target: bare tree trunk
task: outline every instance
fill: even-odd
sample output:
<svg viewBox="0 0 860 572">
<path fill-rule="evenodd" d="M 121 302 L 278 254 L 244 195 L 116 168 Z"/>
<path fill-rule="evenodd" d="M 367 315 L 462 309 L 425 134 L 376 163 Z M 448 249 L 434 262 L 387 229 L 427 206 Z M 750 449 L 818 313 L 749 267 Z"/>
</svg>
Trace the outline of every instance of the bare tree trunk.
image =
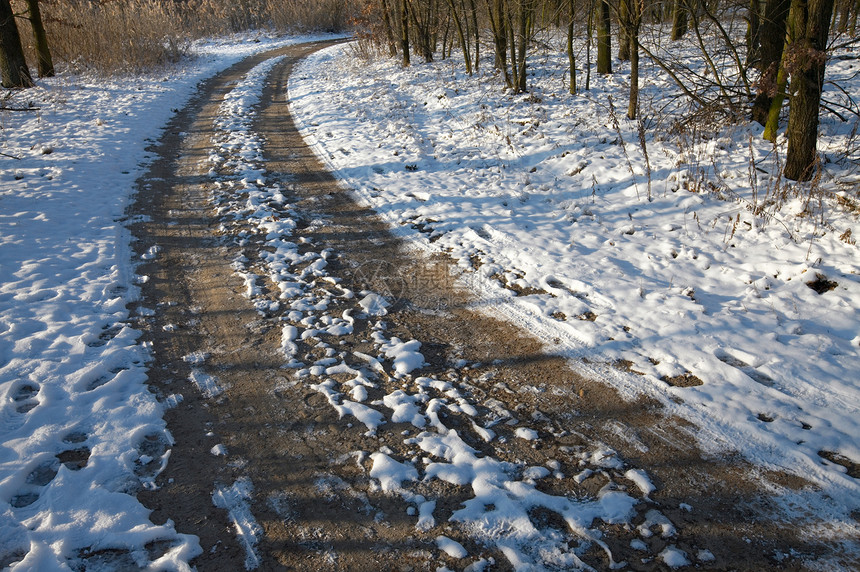
<svg viewBox="0 0 860 572">
<path fill-rule="evenodd" d="M 15 18 L 9 0 L 0 0 L 0 76 L 2 76 L 2 86 L 8 88 L 28 88 L 34 85 L 33 81 L 27 66 Z"/>
<path fill-rule="evenodd" d="M 787 74 L 783 63 L 781 60 L 778 64 L 774 64 L 775 73 L 775 88 L 772 96 L 768 96 L 769 106 L 766 110 L 763 124 L 765 128 L 763 134 L 763 138 L 775 144 L 779 126 L 779 119 L 783 103 L 787 96 L 786 90 L 787 84 Z"/>
<path fill-rule="evenodd" d="M 593 23 L 595 12 L 595 0 L 589 0 L 589 5 L 587 25 L 586 62 L 586 82 L 585 89 L 587 92 L 590 88 L 591 67 L 591 50 L 593 34 Z"/>
<path fill-rule="evenodd" d="M 402 57 L 402 63 L 403 67 L 408 67 L 411 63 L 410 58 L 409 25 L 408 0 L 401 0 L 400 7 L 400 41 Z"/>
<path fill-rule="evenodd" d="M 518 73 L 517 47 L 514 29 L 514 23 L 511 16 L 511 10 L 506 0 L 506 12 L 505 16 L 506 20 L 506 27 L 508 34 L 508 41 L 510 56 L 511 80 L 510 86 L 514 91 L 518 90 L 520 83 Z"/>
<path fill-rule="evenodd" d="M 517 74 L 518 80 L 517 91 L 523 93 L 527 91 L 527 81 L 526 76 L 527 64 L 526 59 L 530 34 L 532 16 L 533 8 L 531 4 L 531 0 L 520 0 L 518 13 L 519 19 L 519 27 L 518 40 L 519 38 L 518 70 Z"/>
<path fill-rule="evenodd" d="M 479 69 L 480 51 L 480 29 L 478 23 L 478 12 L 475 0 L 469 0 L 471 12 L 474 37 L 474 69 L 477 73 Z"/>
<path fill-rule="evenodd" d="M 569 92 L 573 95 L 577 93 L 576 78 L 576 65 L 573 41 L 575 20 L 575 0 L 569 0 L 569 21 L 567 41 L 567 49 L 570 71 Z"/>
<path fill-rule="evenodd" d="M 854 12 L 851 16 L 851 24 L 848 28 L 848 32 L 852 38 L 857 34 L 857 13 L 860 12 L 860 0 L 857 0 L 854 4 Z"/>
<path fill-rule="evenodd" d="M 630 76 L 630 87 L 628 108 L 627 115 L 628 119 L 636 119 L 638 112 L 639 82 L 639 42 L 638 40 L 643 11 L 642 0 L 631 0 L 628 7 L 629 11 L 628 16 L 629 25 L 627 30 L 630 49 L 629 51 L 631 71 Z"/>
<path fill-rule="evenodd" d="M 425 0 L 422 2 L 412 2 L 409 14 L 413 25 L 412 45 L 423 58 L 428 63 L 433 61 L 433 57 L 437 40 L 435 26 L 437 19 L 437 9 L 435 0 Z M 424 10 L 419 10 L 419 8 L 424 8 Z"/>
<path fill-rule="evenodd" d="M 618 59 L 622 61 L 628 61 L 630 58 L 630 43 L 628 33 L 628 24 L 630 17 L 630 3 L 636 0 L 618 0 Z"/>
<path fill-rule="evenodd" d="M 752 119 L 762 125 L 766 125 L 773 98 L 784 89 L 779 87 L 778 76 L 786 39 L 786 22 L 792 0 L 768 0 L 765 9 L 764 18 L 759 29 L 759 61 L 758 66 L 761 72 L 757 85 L 757 94 L 752 107 Z"/>
<path fill-rule="evenodd" d="M 848 31 L 852 8 L 854 4 L 854 0 L 841 0 L 841 3 L 839 13 L 839 25 L 837 29 L 839 34 L 844 34 Z"/>
<path fill-rule="evenodd" d="M 597 72 L 604 74 L 612 73 L 611 58 L 611 31 L 610 6 L 607 0 L 599 0 L 599 9 L 597 31 L 597 47 L 598 51 L 597 58 Z"/>
<path fill-rule="evenodd" d="M 494 67 L 502 72 L 506 86 L 513 87 L 512 81 L 508 70 L 507 61 L 508 40 L 505 4 L 502 0 L 486 0 L 493 38 L 494 50 Z"/>
<path fill-rule="evenodd" d="M 393 30 L 391 19 L 390 11 L 387 0 L 381 0 L 381 4 L 383 19 L 389 50 L 389 55 L 393 58 L 397 53 L 397 44 Z"/>
<path fill-rule="evenodd" d="M 787 133 L 788 145 L 784 174 L 788 179 L 802 181 L 811 180 L 817 161 L 817 137 L 819 117 L 819 105 L 824 79 L 827 43 L 834 4 L 834 0 L 794 0 L 790 15 L 794 41 L 787 48 L 790 54 L 788 70 L 792 79 L 792 93 Z"/>
<path fill-rule="evenodd" d="M 463 51 L 465 64 L 468 75 L 472 76 L 472 67 L 468 41 L 468 34 L 465 32 L 456 7 L 453 0 L 447 0 L 458 36 L 461 47 Z"/>
<path fill-rule="evenodd" d="M 445 25 L 442 32 L 441 49 L 441 60 L 443 61 L 450 56 L 453 45 L 453 38 L 449 43 L 449 36 L 451 25 L 451 17 L 446 17 L 445 21 Z"/>
<path fill-rule="evenodd" d="M 761 13 L 761 0 L 750 0 L 748 11 L 747 30 L 746 34 L 747 52 L 747 64 L 757 60 L 760 41 Z"/>
<path fill-rule="evenodd" d="M 671 38 L 672 41 L 678 41 L 685 35 L 688 30 L 688 11 L 686 3 L 684 0 L 674 0 L 673 5 L 673 20 Z M 757 2 L 759 0 L 752 0 L 753 2 Z"/>
<path fill-rule="evenodd" d="M 27 4 L 29 13 L 29 19 L 31 23 L 38 60 L 38 73 L 39 77 L 53 77 L 55 73 L 51 54 L 48 43 L 47 36 L 43 23 L 39 7 L 38 0 L 27 0 Z"/>
</svg>

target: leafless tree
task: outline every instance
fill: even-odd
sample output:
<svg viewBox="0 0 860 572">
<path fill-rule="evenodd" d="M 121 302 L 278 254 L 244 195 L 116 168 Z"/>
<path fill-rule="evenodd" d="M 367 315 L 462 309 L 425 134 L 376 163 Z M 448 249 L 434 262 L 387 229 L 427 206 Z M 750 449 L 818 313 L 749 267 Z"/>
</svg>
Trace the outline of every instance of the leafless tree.
<svg viewBox="0 0 860 572">
<path fill-rule="evenodd" d="M 791 78 L 792 92 L 787 133 L 788 145 L 784 175 L 791 180 L 805 181 L 812 178 L 817 164 L 817 136 L 819 120 L 819 106 L 824 80 L 827 43 L 833 10 L 834 0 L 793 0 L 789 16 L 790 40 L 785 49 L 784 64 Z"/>
<path fill-rule="evenodd" d="M 34 86 L 33 81 L 27 66 L 14 14 L 9 0 L 0 0 L 0 76 L 2 76 L 2 86 L 9 88 L 25 88 Z"/>
</svg>

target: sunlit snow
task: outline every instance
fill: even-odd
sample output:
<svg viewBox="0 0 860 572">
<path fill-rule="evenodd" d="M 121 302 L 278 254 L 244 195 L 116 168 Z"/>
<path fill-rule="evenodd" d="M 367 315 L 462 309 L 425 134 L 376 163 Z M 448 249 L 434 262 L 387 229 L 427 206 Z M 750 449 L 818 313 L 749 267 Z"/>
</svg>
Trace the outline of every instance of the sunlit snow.
<svg viewBox="0 0 860 572">
<path fill-rule="evenodd" d="M 700 427 L 700 445 L 714 453 L 737 449 L 752 462 L 809 477 L 822 491 L 784 499 L 815 510 L 816 498 L 831 497 L 848 512 L 860 508 L 860 486 L 839 464 L 822 459 L 820 451 L 860 460 L 860 318 L 860 272 L 856 246 L 838 237 L 857 232 L 856 216 L 826 204 L 824 225 L 798 199 L 776 206 L 759 203 L 767 188 L 783 183 L 768 176 L 778 159 L 750 125 L 729 128 L 710 139 L 690 140 L 654 135 L 662 124 L 653 107 L 675 88 L 648 64 L 643 110 L 649 120 L 647 170 L 634 123 L 612 119 L 621 76 L 595 77 L 591 92 L 567 96 L 548 56 L 533 63 L 531 94 L 516 96 L 501 91 L 495 78 L 465 76 L 447 61 L 401 69 L 393 62 L 355 63 L 348 48 L 333 48 L 309 58 L 290 84 L 290 97 L 307 139 L 360 199 L 373 207 L 413 246 L 449 255 L 462 283 L 502 315 L 546 341 L 584 372 L 617 386 L 628 397 L 646 393 Z M 40 112 L 3 115 L 4 139 L 0 190 L 0 554 L 14 571 L 82 567 L 85 550 L 114 549 L 139 568 L 184 570 L 201 549 L 196 538 L 152 522 L 134 493 L 151 487 L 169 459 L 172 440 L 161 415 L 183 401 L 178 393 L 159 403 L 145 385 L 150 348 L 140 343 L 134 320 L 156 311 L 133 305 L 145 276 L 136 276 L 125 214 L 137 180 L 152 157 L 146 149 L 200 81 L 254 52 L 299 40 L 261 40 L 199 45 L 200 60 L 165 75 L 101 81 L 60 76 L 26 92 Z M 324 395 L 331 406 L 369 436 L 388 423 L 408 423 L 415 429 L 401 441 L 418 453 L 414 462 L 382 447 L 369 453 L 371 476 L 381 490 L 404 500 L 419 532 L 435 527 L 437 501 L 414 491 L 433 480 L 459 489 L 467 498 L 446 523 L 482 545 L 493 546 L 518 570 L 551 561 L 568 570 L 585 566 L 570 543 L 575 538 L 601 547 L 609 567 L 617 565 L 595 522 L 632 526 L 634 507 L 656 490 L 645 467 L 629 467 L 602 443 L 580 453 L 579 483 L 610 467 L 636 485 L 620 491 L 606 485 L 595 498 L 577 499 L 543 493 L 537 485 L 558 467 L 521 467 L 476 452 L 441 416 L 446 410 L 467 416 L 476 435 L 489 444 L 498 438 L 491 423 L 513 418 L 501 402 L 474 403 L 446 380 L 422 376 L 421 341 L 389 334 L 383 321 L 392 302 L 382 293 L 348 291 L 329 274 L 327 261 L 338 254 L 318 247 L 299 254 L 294 219 L 270 216 L 286 207 L 285 189 L 267 181 L 260 140 L 251 132 L 253 109 L 274 60 L 267 60 L 235 86 L 218 113 L 218 143 L 208 159 L 218 191 L 212 198 L 226 234 L 237 219 L 266 239 L 265 267 L 291 323 L 281 328 L 281 349 L 288 374 Z M 214 504 L 229 512 L 246 552 L 246 568 L 257 567 L 260 530 L 248 505 L 254 483 L 240 480 L 212 491 Z M 348 335 L 358 319 L 371 323 L 373 351 L 305 360 L 296 342 Z M 210 399 L 226 390 L 203 369 L 205 354 L 188 354 L 192 384 Z M 649 510 L 636 529 L 641 537 L 674 538 L 676 526 L 659 510 Z M 232 268 L 245 279 L 245 294 L 263 314 L 276 308 L 260 296 L 259 277 L 239 258 Z M 822 149 L 834 155 L 848 131 L 833 119 L 822 121 Z M 537 529 L 528 514 L 532 509 L 551 511 L 569 526 L 565 534 Z M 456 560 L 469 556 L 463 544 L 438 534 L 434 546 Z M 690 564 L 691 555 L 670 544 L 658 557 L 672 568 Z M 390 376 L 403 386 L 368 404 L 368 391 Z M 530 427 L 516 427 L 512 434 L 538 445 L 541 435 Z M 326 314 L 335 297 L 355 305 L 349 313 Z M 847 64 L 834 60 L 827 73 L 848 77 Z M 142 259 L 157 260 L 159 245 L 148 245 Z M 159 555 L 143 549 L 152 541 L 164 541 Z M 818 282 L 836 285 L 822 294 L 809 286 Z M 714 554 L 700 549 L 695 558 L 706 563 Z M 470 564 L 475 571 L 493 564 L 483 559 Z M 669 106 L 663 116 L 685 112 Z M 495 417 L 478 415 L 478 404 Z"/>
</svg>

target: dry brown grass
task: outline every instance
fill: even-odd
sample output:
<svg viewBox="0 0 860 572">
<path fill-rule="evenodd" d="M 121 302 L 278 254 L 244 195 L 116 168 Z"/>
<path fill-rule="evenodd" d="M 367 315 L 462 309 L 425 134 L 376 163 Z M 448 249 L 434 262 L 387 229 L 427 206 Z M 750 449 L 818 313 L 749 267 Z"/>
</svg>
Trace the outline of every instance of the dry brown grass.
<svg viewBox="0 0 860 572">
<path fill-rule="evenodd" d="M 87 70 L 103 74 L 130 73 L 156 68 L 174 63 L 187 53 L 189 43 L 195 39 L 251 30 L 286 31 L 312 30 L 333 31 L 345 29 L 352 12 L 352 1 L 334 0 L 309 1 L 305 0 L 41 0 L 42 13 L 55 63 L 74 71 Z M 28 61 L 35 62 L 29 21 L 19 19 L 22 38 L 27 45 Z M 24 0 L 13 0 L 13 6 L 17 14 L 26 14 Z"/>
</svg>

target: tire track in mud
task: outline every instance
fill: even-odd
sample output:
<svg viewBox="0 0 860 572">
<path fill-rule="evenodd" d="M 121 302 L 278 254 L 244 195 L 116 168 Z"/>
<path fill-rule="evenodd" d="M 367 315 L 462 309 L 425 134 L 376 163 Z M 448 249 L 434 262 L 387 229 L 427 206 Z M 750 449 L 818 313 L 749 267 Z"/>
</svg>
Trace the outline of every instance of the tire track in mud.
<svg viewBox="0 0 860 572">
<path fill-rule="evenodd" d="M 766 569 L 793 567 L 790 551 L 806 555 L 824 552 L 828 547 L 799 539 L 799 532 L 778 519 L 778 508 L 764 492 L 767 484 L 802 485 L 779 475 L 762 475 L 736 459 L 704 460 L 693 444 L 695 427 L 664 415 L 655 401 L 624 402 L 610 387 L 576 376 L 560 357 L 511 325 L 479 313 L 468 293 L 454 290 L 448 261 L 406 250 L 375 214 L 354 202 L 304 144 L 290 117 L 286 94 L 287 78 L 295 61 L 328 43 L 287 47 L 250 58 L 202 85 L 197 98 L 176 115 L 156 149 L 159 158 L 140 185 L 133 229 L 140 254 L 157 245 L 157 256 L 141 265 L 143 305 L 156 313 L 141 320 L 147 343 L 152 343 L 151 388 L 172 407 L 165 414 L 174 441 L 168 467 L 156 478 L 157 489 L 139 495 L 157 523 L 172 518 L 178 531 L 198 535 L 204 552 L 192 562 L 201 570 L 257 568 L 268 570 L 434 570 L 439 566 L 506 571 L 523 554 L 549 569 L 569 569 L 575 561 L 600 570 L 625 560 L 627 570 L 664 569 L 666 548 L 682 549 L 690 563 L 709 568 Z M 507 486 L 586 504 L 614 492 L 634 500 L 626 517 L 572 526 L 569 514 L 534 502 L 525 508 L 531 526 L 553 542 L 555 554 L 526 553 L 450 520 L 476 494 L 453 477 L 417 478 L 455 465 L 435 445 L 453 432 L 478 458 L 499 460 L 510 478 Z M 253 130 L 263 139 L 264 171 L 255 185 L 281 198 L 256 202 L 268 225 L 286 224 L 279 236 L 292 258 L 281 274 L 291 276 L 294 294 L 279 296 L 284 284 L 272 278 L 273 238 L 237 215 L 252 196 L 223 156 L 219 173 L 212 174 L 219 109 L 228 94 L 255 66 L 279 56 L 264 90 Z M 424 365 L 413 371 L 397 371 L 396 353 L 386 354 L 396 340 L 418 340 Z M 392 395 L 417 407 L 412 418 L 392 414 Z M 376 411 L 385 424 L 370 425 L 341 410 Z M 463 559 L 441 537 L 459 542 L 469 555 Z M 388 307 L 380 311 L 369 292 L 384 295 Z M 396 467 L 416 475 L 397 481 Z M 286 346 L 297 367 L 287 367 Z"/>
</svg>

